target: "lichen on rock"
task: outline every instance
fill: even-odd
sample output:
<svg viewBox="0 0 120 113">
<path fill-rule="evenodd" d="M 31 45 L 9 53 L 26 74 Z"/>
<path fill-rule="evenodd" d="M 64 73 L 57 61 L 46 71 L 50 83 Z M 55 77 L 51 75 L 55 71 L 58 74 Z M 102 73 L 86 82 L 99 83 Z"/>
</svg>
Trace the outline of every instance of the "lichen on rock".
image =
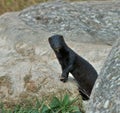
<svg viewBox="0 0 120 113">
<path fill-rule="evenodd" d="M 58 95 L 69 93 L 71 97 L 80 96 L 78 90 L 76 82 L 72 76 L 70 76 L 68 82 L 64 84 L 65 83 L 60 82 L 59 77 L 61 74 L 61 69 L 59 64 L 55 56 L 48 43 L 48 38 L 53 34 L 59 34 L 64 35 L 66 41 L 70 47 L 74 50 L 80 55 L 89 61 L 95 68 L 99 72 L 100 71 L 104 61 L 109 52 L 111 48 L 108 44 L 112 45 L 114 41 L 118 38 L 119 34 L 119 4 L 119 0 L 118 3 L 108 2 L 93 3 L 81 2 L 70 3 L 66 2 L 52 2 L 40 4 L 33 6 L 18 12 L 8 13 L 4 14 L 0 16 L 0 98 L 2 102 L 8 103 L 12 105 L 15 104 L 22 99 L 21 103 L 25 101 L 23 99 L 31 97 L 33 98 L 37 96 L 38 97 Z M 104 103 L 105 108 L 109 106 L 110 101 Z M 119 82 L 115 76 L 111 78 L 118 82 Z M 112 72 L 116 69 L 113 67 L 110 71 Z M 113 65 L 116 61 L 112 60 Z M 120 59 L 120 57 L 116 55 L 117 58 Z M 108 79 L 112 77 L 108 75 Z"/>
<path fill-rule="evenodd" d="M 99 113 L 97 112 L 102 113 L 120 113 L 120 108 L 119 110 L 120 102 L 120 39 L 118 40 L 117 40 L 110 53 L 108 56 L 108 57 L 102 69 L 96 85 L 94 90 L 93 93 L 92 97 L 89 103 L 90 103 L 89 106 L 88 113 Z"/>
</svg>

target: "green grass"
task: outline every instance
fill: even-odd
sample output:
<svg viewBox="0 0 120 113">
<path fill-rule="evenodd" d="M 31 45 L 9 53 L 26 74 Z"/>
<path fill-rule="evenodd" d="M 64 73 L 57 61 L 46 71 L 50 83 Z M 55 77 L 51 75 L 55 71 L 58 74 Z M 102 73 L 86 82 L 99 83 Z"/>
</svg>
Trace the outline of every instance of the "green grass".
<svg viewBox="0 0 120 113">
<path fill-rule="evenodd" d="M 33 105 L 25 106 L 24 107 L 21 105 L 17 105 L 13 108 L 11 109 L 5 108 L 4 104 L 0 104 L 0 113 L 84 113 L 80 111 L 78 106 L 75 105 L 75 104 L 78 100 L 78 98 L 73 99 L 69 99 L 71 98 L 66 94 L 63 98 L 61 97 L 62 98 L 53 97 L 51 101 L 47 103 L 46 102 L 45 100 L 39 101 L 40 100 L 36 99 L 36 103 L 35 103 L 33 107 Z"/>
</svg>

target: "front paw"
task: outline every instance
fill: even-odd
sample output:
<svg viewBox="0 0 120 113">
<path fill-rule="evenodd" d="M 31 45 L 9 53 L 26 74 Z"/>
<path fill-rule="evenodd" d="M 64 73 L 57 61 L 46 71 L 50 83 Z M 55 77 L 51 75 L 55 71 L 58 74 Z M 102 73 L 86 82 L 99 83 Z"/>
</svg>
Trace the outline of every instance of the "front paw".
<svg viewBox="0 0 120 113">
<path fill-rule="evenodd" d="M 62 76 L 60 77 L 60 81 L 65 82 L 69 79 Z"/>
</svg>

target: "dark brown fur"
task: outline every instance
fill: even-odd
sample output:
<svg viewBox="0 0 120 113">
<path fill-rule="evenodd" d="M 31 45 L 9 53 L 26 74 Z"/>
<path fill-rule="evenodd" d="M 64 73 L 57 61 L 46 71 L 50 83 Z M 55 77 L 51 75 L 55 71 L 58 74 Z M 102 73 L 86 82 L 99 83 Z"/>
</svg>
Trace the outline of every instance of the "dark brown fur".
<svg viewBox="0 0 120 113">
<path fill-rule="evenodd" d="M 83 99 L 84 100 L 88 100 L 90 97 L 91 92 L 93 88 L 93 87 L 98 75 L 96 71 L 91 64 L 87 62 L 87 61 L 77 54 L 71 49 L 68 47 L 63 38 L 63 36 L 59 35 L 55 35 L 51 37 L 50 36 L 49 41 L 50 45 L 54 51 L 60 64 L 61 64 L 62 71 L 61 78 L 60 80 L 64 82 L 66 82 L 68 78 L 68 74 L 71 73 L 74 77 L 78 83 L 79 87 L 79 91 Z"/>
</svg>

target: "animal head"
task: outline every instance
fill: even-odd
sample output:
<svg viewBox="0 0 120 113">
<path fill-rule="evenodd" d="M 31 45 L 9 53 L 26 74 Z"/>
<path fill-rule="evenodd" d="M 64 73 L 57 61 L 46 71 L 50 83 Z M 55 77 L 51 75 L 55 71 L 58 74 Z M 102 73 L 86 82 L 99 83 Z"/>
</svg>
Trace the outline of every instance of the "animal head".
<svg viewBox="0 0 120 113">
<path fill-rule="evenodd" d="M 62 35 L 54 35 L 50 37 L 49 36 L 48 42 L 49 40 L 50 45 L 54 51 L 59 52 L 60 48 L 61 49 L 66 45 L 64 39 Z"/>
</svg>

